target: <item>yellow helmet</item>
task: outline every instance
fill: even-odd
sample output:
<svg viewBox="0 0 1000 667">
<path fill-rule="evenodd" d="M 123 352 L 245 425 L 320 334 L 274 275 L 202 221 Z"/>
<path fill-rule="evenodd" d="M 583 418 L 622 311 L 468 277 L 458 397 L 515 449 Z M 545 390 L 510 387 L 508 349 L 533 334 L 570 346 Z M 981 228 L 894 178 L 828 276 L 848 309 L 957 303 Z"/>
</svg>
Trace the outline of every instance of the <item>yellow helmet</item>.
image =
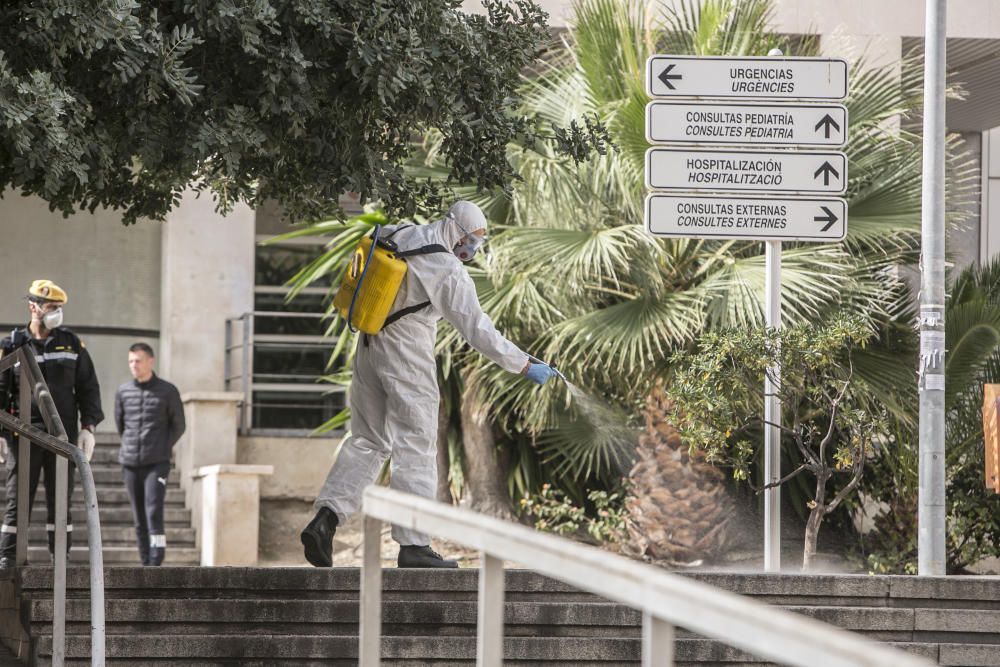
<svg viewBox="0 0 1000 667">
<path fill-rule="evenodd" d="M 52 281 L 43 279 L 32 281 L 28 291 L 30 297 L 56 302 L 62 304 L 66 304 L 68 300 L 66 292 Z"/>
</svg>

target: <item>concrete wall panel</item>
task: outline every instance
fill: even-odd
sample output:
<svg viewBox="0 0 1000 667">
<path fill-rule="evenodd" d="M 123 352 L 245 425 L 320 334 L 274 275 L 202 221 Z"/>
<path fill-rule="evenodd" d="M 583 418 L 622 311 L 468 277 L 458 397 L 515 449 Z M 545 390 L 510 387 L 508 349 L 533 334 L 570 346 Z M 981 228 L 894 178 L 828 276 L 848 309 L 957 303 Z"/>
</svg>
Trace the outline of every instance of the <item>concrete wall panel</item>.
<svg viewBox="0 0 1000 667">
<path fill-rule="evenodd" d="M 119 327 L 158 330 L 160 322 L 160 224 L 148 220 L 129 227 L 122 226 L 120 215 L 112 211 L 99 210 L 93 214 L 83 213 L 66 218 L 58 213 L 49 211 L 46 203 L 37 197 L 30 198 L 8 191 L 0 201 L 0 263 L 4 276 L 0 283 L 0 323 L 28 322 L 27 307 L 23 299 L 31 281 L 40 277 L 52 280 L 67 290 L 69 302 L 65 310 L 67 326 Z"/>
</svg>

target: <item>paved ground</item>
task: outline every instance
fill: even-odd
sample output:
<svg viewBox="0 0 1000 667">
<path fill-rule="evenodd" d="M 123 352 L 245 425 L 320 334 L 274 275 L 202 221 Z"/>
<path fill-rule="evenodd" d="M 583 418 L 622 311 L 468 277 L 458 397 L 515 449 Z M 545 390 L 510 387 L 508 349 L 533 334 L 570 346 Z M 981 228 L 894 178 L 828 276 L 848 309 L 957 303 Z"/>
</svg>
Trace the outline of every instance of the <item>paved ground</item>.
<svg viewBox="0 0 1000 667">
<path fill-rule="evenodd" d="M 272 508 L 269 525 L 261 525 L 261 552 L 260 565 L 265 567 L 292 566 L 309 566 L 303 556 L 299 533 L 313 515 L 309 503 L 282 503 L 281 508 Z M 338 528 L 335 540 L 334 567 L 360 566 L 362 557 L 362 528 L 360 518 L 355 517 Z M 438 540 L 432 540 L 432 547 L 445 558 L 459 559 L 460 567 L 479 567 L 479 557 L 477 552 Z M 383 565 L 395 566 L 398 547 L 389 534 L 389 526 L 384 526 L 382 541 Z"/>
</svg>

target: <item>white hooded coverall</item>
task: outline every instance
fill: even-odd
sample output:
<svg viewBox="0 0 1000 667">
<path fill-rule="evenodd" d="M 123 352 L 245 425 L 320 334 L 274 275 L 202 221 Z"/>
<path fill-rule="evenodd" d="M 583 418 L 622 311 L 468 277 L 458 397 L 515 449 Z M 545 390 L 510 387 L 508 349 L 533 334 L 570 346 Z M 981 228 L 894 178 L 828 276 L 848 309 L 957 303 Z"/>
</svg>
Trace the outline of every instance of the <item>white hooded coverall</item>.
<svg viewBox="0 0 1000 667">
<path fill-rule="evenodd" d="M 336 514 L 341 524 L 359 508 L 363 489 L 374 482 L 386 458 L 390 456 L 391 488 L 434 499 L 437 486 L 436 446 L 439 400 L 434 350 L 438 320 L 443 318 L 450 322 L 472 347 L 509 372 L 520 373 L 529 361 L 527 355 L 498 332 L 480 306 L 473 281 L 451 250 L 464 235 L 486 227 L 486 218 L 476 205 L 461 200 L 452 206 L 444 219 L 423 226 L 385 227 L 380 234 L 384 237 L 399 229 L 391 238 L 404 251 L 438 243 L 450 251 L 407 257 L 408 270 L 390 313 L 428 301 L 430 306 L 407 315 L 383 328 L 377 335 L 360 337 L 353 365 L 353 378 L 349 393 L 351 437 L 344 443 L 314 505 L 316 510 L 326 506 Z M 393 525 L 392 536 L 400 545 L 428 545 L 428 535 Z"/>
</svg>

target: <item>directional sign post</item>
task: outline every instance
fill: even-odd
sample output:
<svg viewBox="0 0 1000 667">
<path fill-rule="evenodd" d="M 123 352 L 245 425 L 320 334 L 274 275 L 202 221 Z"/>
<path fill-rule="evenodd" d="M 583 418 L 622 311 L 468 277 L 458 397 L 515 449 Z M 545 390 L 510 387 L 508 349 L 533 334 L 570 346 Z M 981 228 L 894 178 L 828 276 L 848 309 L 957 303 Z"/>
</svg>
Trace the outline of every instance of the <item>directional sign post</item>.
<svg viewBox="0 0 1000 667">
<path fill-rule="evenodd" d="M 780 146 L 839 147 L 846 142 L 848 112 L 844 105 L 771 104 L 654 101 L 647 104 L 646 115 L 647 142 L 652 143 L 740 144 Z"/>
<path fill-rule="evenodd" d="M 846 190 L 847 157 L 843 153 L 773 151 L 744 151 L 719 149 L 651 148 L 646 153 L 646 185 L 651 190 L 681 190 L 708 189 L 720 191 L 768 192 L 773 193 L 823 193 L 840 194 Z"/>
<path fill-rule="evenodd" d="M 657 55 L 647 59 L 646 92 L 655 99 L 646 107 L 646 135 L 649 143 L 670 145 L 650 148 L 646 155 L 646 185 L 651 191 L 645 202 L 646 229 L 655 236 L 715 239 L 741 239 L 765 241 L 765 320 L 769 328 L 781 328 L 781 242 L 786 241 L 835 243 L 843 240 L 847 232 L 847 202 L 837 196 L 847 189 L 847 159 L 844 153 L 788 149 L 810 148 L 825 149 L 841 147 L 847 142 L 848 112 L 842 104 L 806 104 L 802 101 L 841 101 L 848 93 L 848 65 L 842 58 L 785 58 L 778 50 L 767 57 L 704 57 Z M 766 571 L 780 570 L 780 437 L 781 405 L 777 394 L 781 379 L 781 366 L 774 366 L 765 374 L 764 443 L 765 518 L 764 563 Z"/>
<path fill-rule="evenodd" d="M 652 97 L 696 97 L 804 100 L 841 100 L 847 95 L 848 67 L 845 60 L 821 58 L 751 57 L 706 57 L 653 55 L 647 61 L 647 92 Z"/>
<path fill-rule="evenodd" d="M 841 198 L 824 198 L 804 199 L 800 198 L 736 197 L 680 194 L 652 193 L 646 199 L 647 231 L 656 236 L 671 237 L 800 241 L 833 243 L 843 240 L 846 235 L 847 203 Z"/>
</svg>

